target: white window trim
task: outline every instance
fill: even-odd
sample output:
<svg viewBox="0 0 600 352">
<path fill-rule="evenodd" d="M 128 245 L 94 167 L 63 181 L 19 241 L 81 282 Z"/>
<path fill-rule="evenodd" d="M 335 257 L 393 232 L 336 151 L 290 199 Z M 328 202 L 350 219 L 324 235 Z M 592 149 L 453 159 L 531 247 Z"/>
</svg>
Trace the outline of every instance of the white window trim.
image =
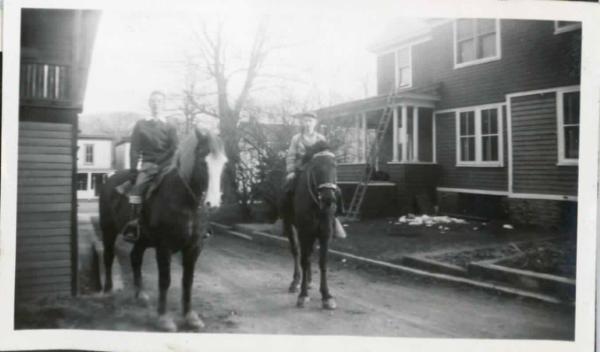
<svg viewBox="0 0 600 352">
<path fill-rule="evenodd" d="M 503 139 L 504 131 L 502 109 L 504 103 L 498 103 L 494 104 L 490 104 L 463 108 L 453 110 L 455 117 L 455 143 L 456 167 L 504 167 L 504 157 L 503 153 L 504 143 Z M 481 115 L 481 110 L 496 109 L 498 118 L 498 161 L 482 161 L 482 152 Z M 475 111 L 475 161 L 460 161 L 460 112 Z"/>
<path fill-rule="evenodd" d="M 559 27 L 558 24 L 559 21 L 554 21 L 554 35 L 559 34 L 576 30 L 581 29 L 581 22 L 580 22 L 562 27 Z"/>
<path fill-rule="evenodd" d="M 457 20 L 453 20 L 453 40 L 454 62 L 454 69 L 475 65 L 482 64 L 494 61 L 500 60 L 502 56 L 501 47 L 501 30 L 500 19 L 495 19 L 496 23 L 496 54 L 495 56 L 472 60 L 467 62 L 459 63 L 457 61 L 458 48 L 457 47 Z"/>
<path fill-rule="evenodd" d="M 572 92 L 579 92 L 581 88 L 577 87 L 567 87 L 556 90 L 557 118 L 558 154 L 558 159 L 557 166 L 577 166 L 579 159 L 569 158 L 565 158 L 564 142 L 565 138 L 564 133 L 564 113 L 563 109 L 564 99 L 564 94 Z"/>
<path fill-rule="evenodd" d="M 407 46 L 400 47 L 394 50 L 394 82 L 396 90 L 400 89 L 411 88 L 413 85 L 413 70 L 412 49 L 412 45 L 405 45 Z M 409 70 L 409 74 L 408 85 L 400 86 L 398 70 L 398 52 L 406 49 L 408 50 L 409 64 L 408 63 Z"/>
</svg>

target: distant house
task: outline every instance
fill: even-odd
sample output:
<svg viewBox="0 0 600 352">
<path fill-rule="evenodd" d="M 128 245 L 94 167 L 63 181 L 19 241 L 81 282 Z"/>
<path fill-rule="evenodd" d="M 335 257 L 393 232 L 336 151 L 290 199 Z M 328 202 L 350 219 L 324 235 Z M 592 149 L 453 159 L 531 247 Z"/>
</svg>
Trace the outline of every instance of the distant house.
<svg viewBox="0 0 600 352">
<path fill-rule="evenodd" d="M 543 225 L 560 225 L 561 220 L 574 219 L 577 197 L 579 125 L 581 25 L 577 22 L 491 19 L 426 20 L 421 27 L 411 32 L 387 33 L 387 37 L 370 47 L 377 60 L 377 96 L 320 109 L 317 114 L 331 120 L 342 120 L 352 127 L 346 138 L 356 151 L 339 166 L 339 183 L 354 184 L 360 180 L 366 166 L 366 157 L 377 122 L 388 103 L 388 93 L 393 92 L 393 117 L 373 167 L 390 177 L 383 185 L 391 190 L 383 201 L 375 199 L 362 205 L 366 211 L 378 206 L 395 209 L 394 215 L 422 210 L 424 203 L 436 204 L 442 212 L 487 217 L 504 217 L 516 222 Z M 346 186 L 346 198 L 354 188 Z"/>
<path fill-rule="evenodd" d="M 114 172 L 113 163 L 113 142 L 112 137 L 101 135 L 79 135 L 77 143 L 78 147 L 77 162 L 77 197 L 80 199 L 93 199 L 98 197 L 100 188 L 108 176 Z"/>
</svg>

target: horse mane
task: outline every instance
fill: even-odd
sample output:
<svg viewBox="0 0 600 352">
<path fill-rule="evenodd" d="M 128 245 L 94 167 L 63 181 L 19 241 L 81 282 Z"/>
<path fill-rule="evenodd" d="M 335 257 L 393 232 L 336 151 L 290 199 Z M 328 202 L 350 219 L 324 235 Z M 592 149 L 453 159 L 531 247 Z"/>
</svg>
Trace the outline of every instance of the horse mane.
<svg viewBox="0 0 600 352">
<path fill-rule="evenodd" d="M 308 147 L 302 161 L 303 163 L 304 164 L 310 161 L 315 154 L 325 151 L 331 151 L 331 148 L 329 144 L 325 141 L 319 141 L 312 145 L 313 146 Z"/>
<path fill-rule="evenodd" d="M 178 147 L 174 155 L 172 164 L 171 165 L 171 169 L 176 169 L 183 180 L 189 181 L 191 179 L 195 164 L 196 159 L 196 155 L 195 155 L 198 142 L 199 142 L 198 137 L 199 134 L 206 137 L 208 141 L 209 153 L 219 156 L 224 156 L 225 154 L 222 142 L 211 132 L 207 130 L 196 128 L 193 132 L 188 134 L 183 141 L 179 143 Z"/>
</svg>

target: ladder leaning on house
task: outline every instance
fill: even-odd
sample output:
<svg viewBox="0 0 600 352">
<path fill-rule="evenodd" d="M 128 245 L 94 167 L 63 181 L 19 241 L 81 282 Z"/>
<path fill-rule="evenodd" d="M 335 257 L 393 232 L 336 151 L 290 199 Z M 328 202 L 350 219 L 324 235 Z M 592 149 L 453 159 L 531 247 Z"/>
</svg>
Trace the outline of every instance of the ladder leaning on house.
<svg viewBox="0 0 600 352">
<path fill-rule="evenodd" d="M 393 101 L 397 94 L 396 90 L 392 88 L 386 99 L 385 107 L 379 120 L 376 130 L 375 138 L 371 144 L 371 147 L 367 156 L 365 170 L 362 179 L 357 185 L 354 192 L 348 209 L 346 213 L 347 220 L 358 220 L 360 215 L 360 209 L 365 197 L 369 182 L 374 172 L 376 159 L 380 149 L 391 119 L 393 115 L 394 108 L 392 105 Z"/>
</svg>

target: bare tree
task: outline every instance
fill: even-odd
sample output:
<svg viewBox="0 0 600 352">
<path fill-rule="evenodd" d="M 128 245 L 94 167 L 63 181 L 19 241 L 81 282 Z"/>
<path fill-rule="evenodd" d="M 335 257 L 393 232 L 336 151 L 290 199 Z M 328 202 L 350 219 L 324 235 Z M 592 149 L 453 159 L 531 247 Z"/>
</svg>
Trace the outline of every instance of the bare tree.
<svg viewBox="0 0 600 352">
<path fill-rule="evenodd" d="M 219 118 L 219 129 L 224 142 L 226 151 L 229 161 L 226 171 L 226 181 L 224 187 L 226 200 L 233 202 L 239 201 L 239 197 L 237 184 L 238 174 L 237 169 L 241 163 L 239 146 L 240 134 L 237 128 L 243 111 L 263 67 L 268 54 L 273 48 L 268 45 L 267 22 L 263 19 L 257 27 L 247 60 L 243 67 L 234 67 L 228 56 L 229 44 L 224 36 L 224 20 L 217 21 L 216 26 L 210 29 L 206 22 L 202 23 L 200 30 L 192 31 L 199 51 L 199 58 L 191 58 L 188 62 L 189 71 L 193 71 L 192 78 L 183 90 L 182 111 L 188 126 L 194 125 L 197 115 L 204 114 Z M 241 88 L 238 94 L 234 97 L 230 90 L 230 83 L 233 76 L 243 76 Z"/>
</svg>

